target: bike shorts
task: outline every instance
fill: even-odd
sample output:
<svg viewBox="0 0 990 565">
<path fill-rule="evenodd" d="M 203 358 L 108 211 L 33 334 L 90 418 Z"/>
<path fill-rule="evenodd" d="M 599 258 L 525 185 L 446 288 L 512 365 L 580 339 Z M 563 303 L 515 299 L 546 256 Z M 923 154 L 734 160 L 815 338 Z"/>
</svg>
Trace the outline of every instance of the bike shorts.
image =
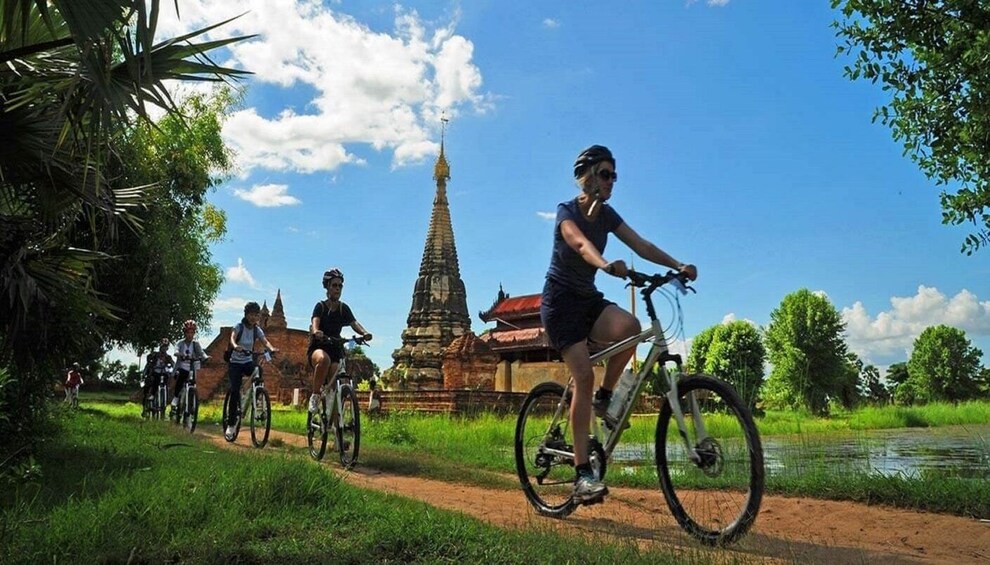
<svg viewBox="0 0 990 565">
<path fill-rule="evenodd" d="M 606 300 L 601 292 L 595 292 L 591 294 L 581 294 L 548 278 L 543 289 L 540 312 L 542 321 L 552 346 L 561 352 L 571 345 L 587 340 L 595 323 L 606 308 L 616 303 Z"/>
<path fill-rule="evenodd" d="M 338 342 L 328 342 L 318 343 L 314 340 L 310 344 L 307 351 L 307 361 L 310 368 L 312 368 L 312 355 L 314 351 L 321 350 L 325 352 L 329 358 L 331 362 L 339 362 L 344 356 L 343 344 Z"/>
</svg>

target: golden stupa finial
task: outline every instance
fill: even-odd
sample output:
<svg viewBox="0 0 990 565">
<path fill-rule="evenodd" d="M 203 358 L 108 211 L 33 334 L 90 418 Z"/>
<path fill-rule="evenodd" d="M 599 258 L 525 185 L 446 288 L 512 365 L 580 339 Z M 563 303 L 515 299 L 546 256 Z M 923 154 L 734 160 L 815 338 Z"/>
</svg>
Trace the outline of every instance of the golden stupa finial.
<svg viewBox="0 0 990 565">
<path fill-rule="evenodd" d="M 444 149 L 444 144 L 445 128 L 449 120 L 445 117 L 445 113 L 442 113 L 440 120 L 442 124 L 441 127 L 441 147 L 439 156 L 435 165 L 435 171 L 434 178 L 438 181 L 445 181 L 450 179 L 450 168 L 445 158 Z"/>
</svg>

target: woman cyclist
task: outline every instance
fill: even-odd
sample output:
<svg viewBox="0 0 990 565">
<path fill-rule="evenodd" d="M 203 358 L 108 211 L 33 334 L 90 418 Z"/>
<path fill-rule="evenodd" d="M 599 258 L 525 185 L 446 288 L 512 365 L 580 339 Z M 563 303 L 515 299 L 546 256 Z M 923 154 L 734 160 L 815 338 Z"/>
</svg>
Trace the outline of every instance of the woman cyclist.
<svg viewBox="0 0 990 565">
<path fill-rule="evenodd" d="M 327 341 L 325 337 L 341 338 L 340 332 L 344 326 L 349 326 L 366 341 L 370 341 L 372 336 L 355 318 L 348 305 L 340 301 L 344 280 L 342 272 L 334 267 L 323 273 L 322 284 L 326 291 L 326 299 L 315 304 L 312 315 L 310 331 L 311 339 L 307 354 L 310 366 L 313 367 L 313 387 L 308 408 L 309 412 L 316 412 L 318 408 L 318 393 L 327 376 L 335 374 L 340 361 L 344 355 L 342 343 L 338 341 Z"/>
<path fill-rule="evenodd" d="M 74 397 L 78 399 L 78 391 L 81 384 L 83 384 L 83 380 L 80 368 L 80 364 L 78 362 L 74 362 L 71 368 L 67 373 L 66 379 L 64 383 L 65 397 L 65 402 L 71 402 Z"/>
<path fill-rule="evenodd" d="M 190 375 L 193 362 L 202 363 L 207 357 L 198 341 L 193 340 L 197 330 L 197 323 L 190 318 L 183 323 L 183 329 L 184 339 L 177 344 L 176 357 L 176 377 L 171 407 L 173 411 L 177 408 L 180 393 Z"/>
<path fill-rule="evenodd" d="M 229 345 L 232 350 L 228 367 L 228 377 L 230 389 L 228 408 L 228 420 L 226 424 L 225 434 L 227 438 L 233 440 L 236 430 L 233 422 L 237 421 L 239 410 L 240 392 L 243 376 L 249 376 L 253 373 L 255 366 L 254 358 L 252 354 L 256 341 L 261 341 L 266 348 L 274 353 L 278 351 L 268 340 L 258 323 L 261 316 L 261 309 L 258 303 L 253 301 L 247 303 L 244 308 L 244 316 L 241 321 L 232 328 L 229 338 Z"/>
<path fill-rule="evenodd" d="M 599 502 L 609 491 L 594 474 L 589 463 L 588 443 L 577 438 L 588 438 L 592 404 L 598 417 L 604 416 L 614 387 L 634 351 L 630 349 L 609 358 L 602 385 L 592 398 L 594 375 L 589 358 L 588 339 L 603 343 L 616 342 L 641 332 L 640 323 L 633 315 L 606 299 L 593 283 L 598 270 L 623 279 L 629 271 L 623 260 L 608 261 L 603 257 L 609 233 L 613 233 L 639 256 L 651 262 L 678 270 L 693 280 L 697 275 L 697 267 L 679 262 L 634 231 L 607 202 L 617 179 L 615 158 L 605 146 L 593 145 L 580 153 L 574 164 L 574 176 L 581 191 L 577 197 L 558 205 L 554 230 L 552 257 L 541 299 L 541 319 L 552 344 L 560 353 L 575 382 L 570 417 L 573 435 L 576 472 L 574 495 L 576 501 L 584 504 Z"/>
</svg>

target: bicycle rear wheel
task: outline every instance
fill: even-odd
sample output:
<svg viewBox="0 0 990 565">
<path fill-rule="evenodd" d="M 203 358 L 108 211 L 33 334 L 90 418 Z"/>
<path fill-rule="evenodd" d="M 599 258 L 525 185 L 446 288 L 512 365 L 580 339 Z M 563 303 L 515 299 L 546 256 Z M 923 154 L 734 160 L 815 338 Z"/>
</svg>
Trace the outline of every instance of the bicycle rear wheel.
<svg viewBox="0 0 990 565">
<path fill-rule="evenodd" d="M 198 396 L 196 388 L 193 387 L 188 389 L 183 425 L 192 433 L 195 431 L 198 421 Z"/>
<path fill-rule="evenodd" d="M 258 448 L 263 448 L 266 444 L 268 440 L 270 431 L 271 421 L 270 401 L 268 393 L 265 389 L 260 388 L 255 391 L 255 398 L 250 409 L 250 425 L 251 437 L 253 445 Z"/>
<path fill-rule="evenodd" d="M 572 441 L 569 437 L 569 398 L 564 398 L 565 388 L 556 382 L 545 382 L 534 387 L 524 401 L 518 417 L 515 432 L 515 457 L 517 474 L 526 497 L 539 514 L 558 518 L 565 517 L 574 511 L 578 505 L 572 498 L 575 474 Z"/>
<path fill-rule="evenodd" d="M 656 433 L 656 462 L 661 487 L 673 516 L 688 533 L 708 545 L 722 545 L 730 543 L 747 532 L 757 517 L 764 489 L 764 465 L 761 441 L 751 414 L 732 387 L 726 383 L 708 375 L 690 375 L 682 378 L 677 384 L 679 400 L 690 442 L 698 460 L 692 459 L 681 436 L 669 402 L 665 402 L 660 410 Z M 703 422 L 704 434 L 699 438 L 699 419 Z M 692 403 L 697 406 L 697 413 L 692 408 Z"/>
<path fill-rule="evenodd" d="M 350 386 L 341 384 L 340 394 L 341 400 L 341 410 L 339 423 L 336 427 L 336 447 L 339 453 L 341 464 L 348 469 L 354 465 L 358 457 L 360 442 L 360 413 L 357 398 Z"/>
<path fill-rule="evenodd" d="M 310 454 L 315 460 L 319 461 L 324 457 L 328 436 L 328 421 L 327 414 L 325 410 L 325 398 L 320 396 L 319 409 L 317 412 L 308 412 L 307 419 L 307 442 Z"/>
<path fill-rule="evenodd" d="M 225 394 L 223 402 L 222 412 L 221 431 L 225 440 L 230 443 L 233 443 L 236 439 L 239 432 L 241 422 L 239 417 L 234 422 L 232 416 L 229 412 L 229 404 L 231 393 L 229 389 Z M 226 434 L 226 427 L 234 426 L 234 432 L 233 436 L 229 437 Z"/>
</svg>

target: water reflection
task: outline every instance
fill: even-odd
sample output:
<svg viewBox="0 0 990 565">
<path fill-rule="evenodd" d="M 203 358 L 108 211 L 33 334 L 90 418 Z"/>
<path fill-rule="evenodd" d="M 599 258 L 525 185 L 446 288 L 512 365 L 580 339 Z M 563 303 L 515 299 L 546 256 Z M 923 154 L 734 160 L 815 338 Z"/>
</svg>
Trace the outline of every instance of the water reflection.
<svg viewBox="0 0 990 565">
<path fill-rule="evenodd" d="M 781 475 L 823 472 L 828 474 L 843 473 L 876 473 L 886 476 L 900 475 L 909 477 L 928 476 L 990 480 L 990 425 L 976 426 L 955 426 L 935 428 L 912 428 L 859 432 L 842 435 L 812 435 L 763 437 L 765 465 L 768 475 Z M 617 447 L 613 455 L 613 461 L 637 465 L 651 465 L 654 459 L 653 446 L 624 444 Z"/>
</svg>

